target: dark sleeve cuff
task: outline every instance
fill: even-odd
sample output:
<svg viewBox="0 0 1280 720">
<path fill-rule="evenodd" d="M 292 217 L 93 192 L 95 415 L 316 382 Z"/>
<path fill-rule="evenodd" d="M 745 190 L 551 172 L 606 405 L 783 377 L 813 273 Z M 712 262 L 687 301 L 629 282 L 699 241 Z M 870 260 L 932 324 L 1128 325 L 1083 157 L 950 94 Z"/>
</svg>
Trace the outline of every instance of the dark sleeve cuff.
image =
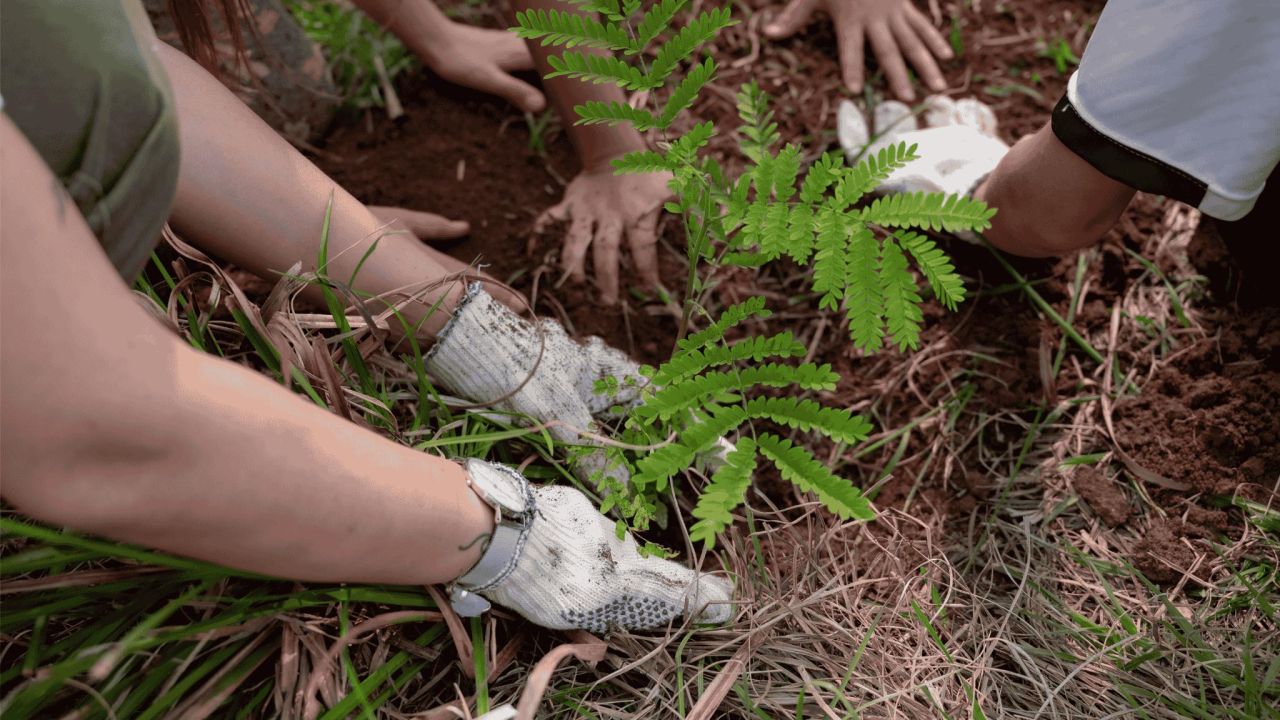
<svg viewBox="0 0 1280 720">
<path fill-rule="evenodd" d="M 1054 110 L 1050 124 L 1056 137 L 1071 150 L 1100 172 L 1117 181 L 1144 192 L 1165 196 L 1195 207 L 1200 205 L 1206 194 L 1207 184 L 1177 168 L 1123 144 L 1087 122 L 1064 93 Z"/>
</svg>

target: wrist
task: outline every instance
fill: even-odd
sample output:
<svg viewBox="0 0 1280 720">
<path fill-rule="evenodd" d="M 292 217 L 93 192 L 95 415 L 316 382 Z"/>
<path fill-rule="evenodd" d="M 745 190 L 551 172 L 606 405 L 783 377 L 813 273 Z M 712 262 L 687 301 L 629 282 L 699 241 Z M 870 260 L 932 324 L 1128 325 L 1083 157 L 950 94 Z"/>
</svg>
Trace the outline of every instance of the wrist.
<svg viewBox="0 0 1280 720">
<path fill-rule="evenodd" d="M 494 510 L 471 486 L 470 478 L 468 476 L 459 492 L 460 498 L 457 510 L 460 526 L 455 547 L 457 552 L 455 562 L 451 563 L 449 577 L 452 581 L 463 576 L 479 563 L 492 538 L 496 525 L 496 518 Z"/>
<path fill-rule="evenodd" d="M 490 603 L 476 594 L 497 588 L 514 572 L 530 533 L 536 512 L 536 503 L 529 483 L 521 474 L 510 468 L 475 459 L 466 461 L 467 486 L 480 504 L 484 506 L 488 514 L 488 533 L 477 536 L 473 542 L 482 545 L 479 556 L 473 565 L 453 581 L 450 588 L 451 602 L 461 616 L 475 616 L 487 610 Z"/>
<path fill-rule="evenodd" d="M 393 2 L 371 2 L 367 0 L 356 0 L 358 5 L 385 30 L 391 33 L 428 66 L 434 66 L 446 53 L 445 46 L 450 43 L 456 26 L 434 3 L 426 0 L 400 0 Z"/>
<path fill-rule="evenodd" d="M 647 149 L 642 136 L 632 128 L 616 127 L 607 129 L 609 134 L 596 138 L 584 138 L 582 156 L 584 172 L 613 174 L 612 161 L 629 153 L 641 151 Z"/>
</svg>

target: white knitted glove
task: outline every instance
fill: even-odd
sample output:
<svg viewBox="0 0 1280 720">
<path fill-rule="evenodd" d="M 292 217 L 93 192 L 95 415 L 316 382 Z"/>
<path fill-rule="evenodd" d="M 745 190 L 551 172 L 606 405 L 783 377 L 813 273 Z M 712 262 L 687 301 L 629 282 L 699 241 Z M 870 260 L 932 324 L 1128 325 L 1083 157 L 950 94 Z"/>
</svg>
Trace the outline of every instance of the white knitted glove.
<svg viewBox="0 0 1280 720">
<path fill-rule="evenodd" d="M 477 403 L 489 403 L 498 408 L 545 422 L 559 421 L 548 429 L 554 439 L 570 445 L 592 444 L 575 431 L 593 431 L 595 419 L 607 417 L 612 406 L 627 407 L 636 401 L 647 379 L 639 374 L 639 365 L 595 336 L 580 344 L 569 337 L 559 323 L 545 318 L 535 324 L 523 319 L 489 295 L 477 283 L 470 286 L 426 359 L 428 371 L 453 393 Z M 602 450 L 577 456 L 574 469 L 585 480 L 595 472 L 605 470 L 605 454 Z M 618 391 L 612 396 L 594 393 L 596 382 L 609 376 L 617 380 Z M 625 471 L 613 467 L 606 472 L 625 481 Z M 524 385 L 511 394 L 527 378 Z"/>
<path fill-rule="evenodd" d="M 730 618 L 732 585 L 726 580 L 697 572 L 669 560 L 641 557 L 631 534 L 620 540 L 616 535 L 614 522 L 602 515 L 580 491 L 563 485 L 531 488 L 525 479 L 511 468 L 471 459 L 466 465 L 474 487 L 508 508 L 522 508 L 513 513 L 525 527 L 519 539 L 508 543 L 517 549 L 509 562 L 496 563 L 503 570 L 486 578 L 484 585 L 465 588 L 513 610 L 535 624 L 554 629 L 584 629 L 601 634 L 613 629 L 643 629 L 663 626 L 677 616 L 690 613 L 698 622 L 719 623 Z"/>
<path fill-rule="evenodd" d="M 871 134 L 862 113 L 853 103 L 846 100 L 840 104 L 837 118 L 839 142 L 851 161 L 863 154 L 874 154 L 885 146 L 902 142 L 916 145 L 919 159 L 892 173 L 880 187 L 883 192 L 940 192 L 963 195 L 971 194 L 979 182 L 994 169 L 1010 148 L 997 137 L 997 120 L 991 108 L 974 99 L 953 100 L 945 96 L 931 96 L 925 100 L 924 130 L 909 106 L 896 101 L 885 101 L 875 108 L 875 129 L 879 136 L 869 145 Z"/>
</svg>

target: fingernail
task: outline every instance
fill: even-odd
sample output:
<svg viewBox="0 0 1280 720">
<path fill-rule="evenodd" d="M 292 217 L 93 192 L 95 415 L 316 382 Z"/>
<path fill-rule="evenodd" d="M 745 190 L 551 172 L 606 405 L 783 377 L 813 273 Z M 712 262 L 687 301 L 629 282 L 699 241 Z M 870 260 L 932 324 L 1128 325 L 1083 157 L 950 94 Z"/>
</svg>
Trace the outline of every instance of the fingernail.
<svg viewBox="0 0 1280 720">
<path fill-rule="evenodd" d="M 764 31 L 765 35 L 773 36 L 781 33 L 782 29 L 780 25 L 772 24 L 765 26 Z"/>
</svg>

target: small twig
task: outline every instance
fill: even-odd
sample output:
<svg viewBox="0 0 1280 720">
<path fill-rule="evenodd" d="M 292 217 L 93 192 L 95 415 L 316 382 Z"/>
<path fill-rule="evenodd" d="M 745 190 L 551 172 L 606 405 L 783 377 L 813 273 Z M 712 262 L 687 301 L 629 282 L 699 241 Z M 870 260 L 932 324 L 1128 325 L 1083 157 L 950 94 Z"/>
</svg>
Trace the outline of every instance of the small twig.
<svg viewBox="0 0 1280 720">
<path fill-rule="evenodd" d="M 379 54 L 374 52 L 373 63 L 384 97 L 388 116 L 393 121 L 398 119 L 404 115 L 404 109 L 386 70 L 385 66 Z"/>
</svg>

